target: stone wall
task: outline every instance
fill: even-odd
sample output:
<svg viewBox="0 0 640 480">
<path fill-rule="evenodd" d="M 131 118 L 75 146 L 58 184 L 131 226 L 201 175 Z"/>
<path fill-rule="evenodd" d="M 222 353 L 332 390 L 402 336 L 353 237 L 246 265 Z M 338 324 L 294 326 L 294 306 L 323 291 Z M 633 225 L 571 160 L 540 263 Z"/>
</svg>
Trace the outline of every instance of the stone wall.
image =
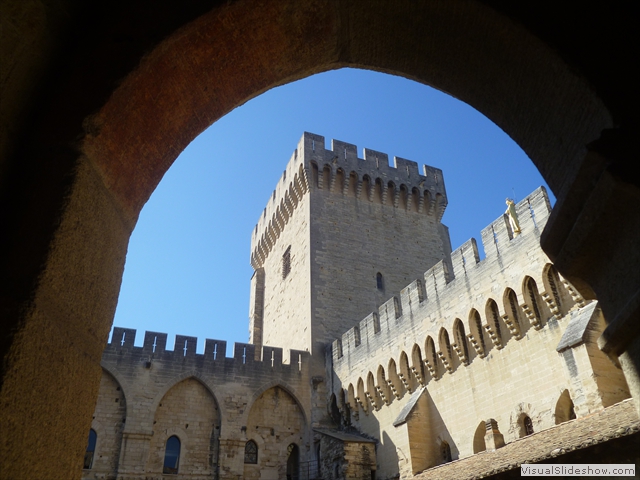
<svg viewBox="0 0 640 480">
<path fill-rule="evenodd" d="M 204 354 L 195 354 L 196 338 L 177 335 L 173 352 L 166 349 L 167 334 L 146 331 L 143 347 L 134 347 L 135 330 L 115 328 L 111 342 L 106 348 L 102 362 L 104 370 L 100 397 L 94 415 L 93 425 L 98 437 L 93 468 L 84 470 L 84 479 L 117 478 L 121 479 L 162 478 L 166 441 L 174 435 L 180 439 L 181 445 L 178 475 L 171 478 L 210 479 L 217 478 L 240 479 L 245 475 L 244 450 L 247 441 L 254 439 L 262 446 L 260 458 L 278 472 L 283 456 L 273 454 L 268 444 L 273 441 L 280 448 L 280 441 L 294 443 L 299 447 L 300 457 L 306 461 L 311 437 L 310 428 L 309 356 L 307 352 L 291 351 L 291 364 L 282 363 L 283 349 L 263 346 L 256 362 L 255 346 L 248 344 L 235 344 L 233 358 L 226 358 L 226 342 L 206 339 Z"/>
<path fill-rule="evenodd" d="M 113 478 L 117 469 L 120 453 L 123 432 L 126 420 L 126 403 L 124 393 L 116 380 L 107 371 L 103 370 L 98 398 L 95 411 L 93 416 L 91 428 L 96 432 L 97 437 L 96 448 L 91 466 L 91 476 L 87 475 L 85 478 L 97 478 L 96 475 L 108 475 L 107 478 Z"/>
<path fill-rule="evenodd" d="M 363 158 L 358 158 L 355 145 L 333 140 L 330 149 L 324 149 L 324 138 L 316 135 L 304 134 L 304 158 L 310 169 L 311 266 L 313 337 L 315 342 L 328 343 L 354 325 L 354 319 L 361 318 L 424 271 L 450 255 L 451 249 L 447 228 L 439 222 L 448 201 L 441 170 L 425 166 L 420 174 L 417 163 L 396 157 L 391 168 L 387 154 L 364 148 Z"/>
<path fill-rule="evenodd" d="M 325 137 L 305 132 L 253 231 L 251 261 L 256 271 L 252 284 L 251 317 L 252 341 L 262 335 L 263 342 L 323 353 L 322 345 L 353 326 L 353 319 L 364 315 L 392 293 L 400 291 L 410 280 L 441 260 L 448 259 L 451 249 L 447 228 L 440 223 L 447 201 L 442 170 L 424 165 L 420 174 L 417 163 L 396 157 L 391 168 L 387 154 L 364 148 L 363 159 L 358 158 L 355 145 L 333 140 L 330 150 L 324 147 Z M 264 299 L 260 305 L 261 291 Z"/>
<path fill-rule="evenodd" d="M 453 459 L 472 455 L 478 425 L 491 417 L 496 419 L 507 443 L 522 436 L 524 414 L 531 418 L 534 431 L 554 426 L 556 406 L 563 392 L 568 390 L 578 416 L 586 415 L 629 396 L 622 373 L 600 352 L 594 351 L 595 339 L 604 325 L 596 303 L 587 304 L 555 271 L 538 245 L 538 238 L 550 210 L 544 189 L 539 189 L 517 205 L 522 233 L 515 236 L 503 216 L 482 231 L 486 258 L 480 262 L 473 239 L 452 253 L 452 272 L 443 261 L 402 291 L 399 299 L 394 297 L 333 343 L 334 393 L 348 404 L 353 425 L 365 433 L 383 439 L 378 449 L 380 469 L 379 478 L 388 478 L 398 473 L 407 476 L 444 461 L 441 450 L 447 444 Z M 586 333 L 563 354 L 555 351 L 568 325 L 585 320 Z"/>
</svg>

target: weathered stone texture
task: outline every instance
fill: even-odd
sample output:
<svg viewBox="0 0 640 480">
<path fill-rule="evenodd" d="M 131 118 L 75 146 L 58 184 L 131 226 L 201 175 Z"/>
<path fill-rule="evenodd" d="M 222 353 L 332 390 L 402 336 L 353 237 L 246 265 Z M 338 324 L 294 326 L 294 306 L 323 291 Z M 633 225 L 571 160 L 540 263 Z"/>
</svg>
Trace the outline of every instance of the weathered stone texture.
<svg viewBox="0 0 640 480">
<path fill-rule="evenodd" d="M 621 372 L 601 352 L 595 353 L 595 339 L 603 327 L 601 313 L 594 302 L 580 309 L 584 302 L 579 296 L 572 298 L 537 245 L 550 209 L 544 190 L 540 189 L 517 204 L 523 234 L 515 236 L 502 216 L 482 231 L 486 258 L 479 262 L 474 242 L 468 242 L 452 254 L 453 276 L 443 261 L 401 292 L 399 301 L 387 302 L 375 315 L 367 317 L 333 344 L 334 389 L 345 389 L 354 424 L 369 435 L 389 437 L 391 441 L 378 446 L 378 456 L 392 458 L 398 450 L 405 458 L 398 463 L 382 463 L 380 474 L 384 479 L 399 468 L 402 475 L 408 476 L 443 462 L 440 450 L 445 441 L 454 459 L 473 455 L 477 424 L 491 418 L 496 419 L 506 443 L 524 436 L 522 422 L 525 415 L 531 419 L 535 432 L 555 425 L 554 411 L 562 393 L 568 388 L 579 418 L 629 397 L 629 392 Z M 581 316 L 587 315 L 590 334 L 561 355 L 555 350 L 567 325 Z M 411 400 L 411 393 L 423 390 L 424 399 L 414 405 L 406 419 L 407 431 L 390 426 Z M 380 325 L 373 329 L 372 319 L 377 319 Z M 480 328 L 476 325 L 475 318 L 480 318 Z M 556 276 L 549 280 L 549 272 Z"/>
<path fill-rule="evenodd" d="M 244 446 L 249 438 L 262 438 L 263 428 L 279 429 L 277 438 L 267 435 L 267 440 L 280 446 L 276 440 L 287 439 L 297 444 L 304 455 L 308 449 L 309 437 L 310 398 L 309 353 L 292 351 L 293 363 L 289 365 L 282 363 L 282 348 L 265 347 L 261 350 L 263 361 L 255 361 L 254 345 L 234 344 L 234 358 L 226 358 L 226 342 L 207 339 L 204 354 L 195 354 L 196 338 L 177 336 L 174 351 L 166 350 L 167 334 L 146 331 L 143 347 L 134 347 L 135 330 L 116 328 L 103 357 L 103 383 L 110 393 L 101 396 L 95 412 L 94 425 L 102 425 L 112 421 L 113 390 L 119 392 L 117 405 L 126 405 L 126 412 L 116 425 L 124 426 L 122 445 L 110 450 L 116 468 L 105 473 L 120 478 L 161 478 L 166 442 L 173 434 L 181 440 L 180 473 L 196 479 L 215 478 L 242 478 L 244 474 Z M 281 465 L 280 456 L 261 451 L 265 463 L 276 462 L 271 467 L 278 469 Z M 84 470 L 84 478 L 92 479 L 106 470 Z M 103 436 L 98 429 L 97 455 L 102 456 Z M 274 399 L 279 406 L 264 403 Z M 273 415 L 271 422 L 264 420 L 265 416 Z"/>
</svg>

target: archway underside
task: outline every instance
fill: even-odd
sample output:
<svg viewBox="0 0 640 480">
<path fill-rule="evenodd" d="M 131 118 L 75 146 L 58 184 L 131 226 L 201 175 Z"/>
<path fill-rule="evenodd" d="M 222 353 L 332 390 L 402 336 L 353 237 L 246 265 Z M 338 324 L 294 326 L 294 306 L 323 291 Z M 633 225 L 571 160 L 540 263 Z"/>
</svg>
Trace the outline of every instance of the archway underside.
<svg viewBox="0 0 640 480">
<path fill-rule="evenodd" d="M 349 66 L 397 74 L 443 90 L 478 109 L 507 132 L 528 154 L 558 197 L 556 231 L 546 238 L 560 270 L 589 296 L 594 289 L 610 317 L 623 316 L 623 333 L 638 310 L 635 240 L 640 239 L 638 215 L 632 208 L 639 196 L 637 187 L 619 184 L 619 179 L 603 170 L 610 160 L 592 152 L 584 163 L 587 146 L 613 125 L 612 116 L 592 88 L 547 45 L 520 25 L 479 2 L 464 2 L 264 1 L 257 3 L 243 0 L 216 7 L 189 22 L 170 29 L 151 51 L 140 53 L 119 84 L 91 86 L 96 67 L 108 71 L 110 56 L 124 55 L 115 48 L 112 31 L 108 40 L 85 32 L 90 41 L 81 53 L 87 62 L 69 67 L 69 58 L 58 59 L 65 75 L 42 93 L 33 124 L 13 141 L 12 155 L 3 165 L 3 197 L 19 199 L 14 217 L 10 217 L 6 269 L 11 287 L 2 304 L 12 322 L 3 346 L 2 422 L 8 432 L 20 432 L 1 440 L 8 477 L 70 478 L 79 476 L 83 451 L 100 380 L 100 359 L 113 318 L 129 238 L 140 210 L 172 162 L 190 141 L 224 114 L 272 87 L 327 70 Z M 580 231 L 563 226 L 578 223 L 584 202 L 593 202 L 599 216 Z M 628 348 L 628 341 L 609 347 L 617 355 Z M 612 287 L 611 277 L 618 277 L 625 288 Z M 603 251 L 611 251 L 607 261 L 600 259 Z M 626 220 L 624 232 L 620 233 L 621 218 Z M 600 234 L 604 225 L 614 233 Z M 587 185 L 598 193 L 597 203 Z M 120 64 L 109 73 L 115 78 Z M 629 211 L 615 210 L 621 204 Z"/>
</svg>

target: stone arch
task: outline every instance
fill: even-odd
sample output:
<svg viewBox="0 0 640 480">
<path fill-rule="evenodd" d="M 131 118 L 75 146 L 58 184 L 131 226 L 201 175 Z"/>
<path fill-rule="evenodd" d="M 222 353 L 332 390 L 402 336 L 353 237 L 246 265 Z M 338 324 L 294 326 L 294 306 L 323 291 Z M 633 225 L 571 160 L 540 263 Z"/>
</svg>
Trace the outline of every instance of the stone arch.
<svg viewBox="0 0 640 480">
<path fill-rule="evenodd" d="M 117 470 L 126 418 L 128 414 L 127 410 L 133 408 L 126 403 L 126 396 L 121 384 L 109 370 L 103 367 L 103 372 L 98 393 L 98 397 L 91 426 L 96 432 L 98 438 L 91 471 L 97 474 L 108 474 Z"/>
<path fill-rule="evenodd" d="M 543 302 L 538 290 L 537 284 L 531 276 L 525 276 L 522 283 L 522 289 L 525 302 L 522 307 L 529 322 L 537 331 L 544 326 L 543 320 L 544 320 L 543 316 L 545 312 L 542 304 Z"/>
<path fill-rule="evenodd" d="M 310 183 L 312 188 L 318 188 L 319 175 L 319 171 L 317 162 L 313 161 L 310 161 L 311 169 L 311 181 Z"/>
<path fill-rule="evenodd" d="M 349 174 L 348 181 L 346 188 L 346 193 L 347 195 L 355 198 L 359 197 L 359 187 L 360 183 L 358 173 L 352 170 Z"/>
<path fill-rule="evenodd" d="M 404 388 L 401 380 L 398 375 L 397 366 L 395 361 L 392 357 L 389 361 L 387 372 L 388 372 L 387 382 L 393 394 L 397 399 L 401 398 L 404 392 Z"/>
<path fill-rule="evenodd" d="M 486 303 L 485 310 L 485 315 L 487 320 L 486 329 L 494 345 L 499 349 L 503 348 L 505 341 L 500 323 L 500 314 L 497 303 L 491 298 L 489 298 Z"/>
<path fill-rule="evenodd" d="M 423 210 L 426 214 L 430 214 L 429 215 L 433 213 L 434 203 L 434 199 L 432 193 L 428 190 L 424 190 L 423 195 Z"/>
<path fill-rule="evenodd" d="M 456 352 L 461 363 L 465 365 L 469 364 L 470 360 L 468 344 L 463 322 L 457 317 L 454 321 L 453 326 L 454 343 L 453 345 Z"/>
<path fill-rule="evenodd" d="M 453 359 L 451 344 L 448 332 L 445 327 L 441 327 L 438 336 L 438 347 L 439 349 L 437 353 L 444 366 L 447 371 L 452 372 L 456 366 Z"/>
<path fill-rule="evenodd" d="M 545 292 L 543 297 L 552 312 L 559 317 L 564 316 L 575 303 L 564 286 L 557 270 L 553 264 L 549 263 L 544 266 L 542 277 Z"/>
<path fill-rule="evenodd" d="M 329 164 L 325 164 L 323 167 L 321 180 L 322 188 L 322 189 L 326 190 L 330 190 L 332 181 L 334 181 L 334 175 L 332 169 L 332 168 Z"/>
<path fill-rule="evenodd" d="M 439 377 L 439 369 L 435 344 L 431 336 L 427 336 L 425 343 L 425 357 L 424 361 L 427 368 L 433 378 L 437 380 Z"/>
<path fill-rule="evenodd" d="M 527 414 L 523 413 L 518 417 L 518 422 L 520 429 L 520 437 L 528 436 L 534 433 L 533 420 Z"/>
<path fill-rule="evenodd" d="M 355 390 L 353 384 L 350 383 L 347 390 L 347 402 L 349 405 L 351 410 L 353 411 L 357 411 L 357 402 L 355 396 Z"/>
<path fill-rule="evenodd" d="M 383 197 L 386 189 L 383 185 L 382 181 L 379 177 L 375 179 L 372 190 L 372 202 L 378 204 L 383 204 Z"/>
<path fill-rule="evenodd" d="M 473 453 L 476 454 L 481 452 L 486 451 L 485 435 L 486 433 L 486 425 L 485 421 L 481 421 L 478 425 L 475 431 L 473 441 Z"/>
<path fill-rule="evenodd" d="M 101 369 L 103 373 L 107 373 L 110 377 L 111 376 L 120 388 L 123 394 L 126 405 L 127 392 L 129 387 L 118 371 L 115 371 L 101 365 Z M 132 406 L 127 404 L 126 416 L 127 417 L 133 413 Z M 127 385 L 126 389 L 124 385 Z"/>
<path fill-rule="evenodd" d="M 397 192 L 398 194 L 397 188 L 394 182 L 393 181 L 389 181 L 386 186 L 386 202 L 383 202 L 389 205 L 396 206 L 397 206 Z"/>
<path fill-rule="evenodd" d="M 247 415 L 254 403 L 268 390 L 276 387 L 283 390 L 295 401 L 303 416 L 306 425 L 309 425 L 310 412 L 306 411 L 303 405 L 299 400 L 296 390 L 287 383 L 280 380 L 273 380 L 275 381 L 266 382 L 256 389 L 249 402 L 248 403 L 248 407 L 245 411 Z"/>
<path fill-rule="evenodd" d="M 385 375 L 385 370 L 383 366 L 379 364 L 377 371 L 376 379 L 377 383 L 376 387 L 381 398 L 384 403 L 389 404 L 392 400 L 389 389 L 390 391 L 389 383 Z"/>
<path fill-rule="evenodd" d="M 180 459 L 180 474 L 203 472 L 213 475 L 213 465 L 217 463 L 219 430 L 221 421 L 220 414 L 216 401 L 209 388 L 202 381 L 190 375 L 189 377 L 171 385 L 159 402 L 153 414 L 153 435 L 150 440 L 149 447 L 149 457 L 147 463 L 147 472 L 155 474 L 161 474 L 163 470 L 164 455 L 166 442 L 171 436 L 176 435 L 181 442 Z M 214 458 L 209 458 L 212 453 Z"/>
<path fill-rule="evenodd" d="M 307 422 L 298 400 L 286 389 L 279 385 L 275 385 L 262 391 L 249 408 L 246 426 L 246 437 L 258 442 L 260 449 L 256 464 L 245 464 L 243 479 L 257 479 L 268 474 L 272 478 L 283 478 L 286 471 L 287 459 L 287 447 L 291 444 L 301 445 L 306 435 Z"/>
<path fill-rule="evenodd" d="M 362 408 L 365 413 L 368 414 L 368 403 L 363 379 L 360 377 L 357 382 L 357 388 L 356 393 L 357 391 L 356 401 Z"/>
<path fill-rule="evenodd" d="M 543 428 L 540 424 L 541 420 L 536 411 L 531 404 L 523 402 L 517 405 L 510 417 L 509 434 L 511 438 L 521 438 L 528 435 L 526 428 L 526 419 L 530 420 L 533 432 L 539 431 Z"/>
<path fill-rule="evenodd" d="M 469 333 L 467 337 L 474 348 L 478 356 L 482 358 L 488 353 L 487 344 L 484 336 L 481 317 L 478 311 L 473 307 L 469 313 Z"/>
<path fill-rule="evenodd" d="M 414 344 L 411 354 L 411 370 L 419 383 L 423 386 L 426 384 L 426 381 L 424 373 L 424 365 L 420 348 L 417 344 Z"/>
<path fill-rule="evenodd" d="M 372 372 L 368 372 L 367 377 L 367 388 L 366 393 L 369 400 L 374 409 L 377 410 L 381 408 L 381 402 L 377 391 L 374 377 Z"/>
<path fill-rule="evenodd" d="M 290 443 L 287 448 L 287 454 L 286 475 L 285 479 L 298 480 L 300 477 L 300 449 L 296 443 Z"/>
<path fill-rule="evenodd" d="M 227 112 L 270 87 L 338 66 L 352 65 L 400 74 L 446 91 L 483 112 L 514 138 L 533 160 L 553 190 L 573 199 L 573 206 L 582 200 L 571 189 L 576 174 L 587 183 L 581 164 L 586 146 L 614 122 L 625 124 L 633 107 L 625 107 L 628 82 L 601 66 L 614 67 L 601 55 L 584 55 L 589 48 L 569 45 L 553 26 L 517 7 L 508 10 L 476 1 L 450 6 L 428 2 L 370 5 L 363 2 L 338 2 L 320 10 L 310 2 L 266 2 L 257 9 L 245 2 L 215 6 L 178 4 L 141 17 L 136 29 L 142 33 L 126 52 L 107 40 L 115 24 L 132 33 L 114 18 L 128 18 L 130 5 L 113 9 L 104 20 L 91 19 L 79 8 L 70 18 L 54 9 L 53 15 L 43 15 L 53 24 L 31 28 L 19 41 L 33 49 L 34 55 L 22 55 L 22 47 L 10 56 L 19 65 L 13 78 L 3 85 L 3 98 L 17 98 L 6 114 L 10 120 L 6 184 L 20 209 L 10 217 L 10 281 L 16 289 L 7 308 L 11 312 L 6 351 L 12 358 L 12 371 L 6 374 L 3 393 L 8 405 L 27 404 L 33 413 L 25 430 L 35 432 L 48 411 L 46 403 L 64 404 L 63 393 L 46 384 L 51 375 L 67 379 L 71 398 L 78 399 L 62 408 L 53 432 L 63 431 L 80 414 L 87 427 L 99 376 L 99 359 L 111 322 L 128 239 L 141 207 L 175 157 L 198 133 Z M 74 455 L 60 455 L 49 435 L 26 436 L 13 452 L 43 451 L 40 462 L 57 472 L 73 471 Z M 88 338 L 72 361 L 86 368 L 67 368 L 42 359 L 62 357 L 75 331 Z M 576 277 L 589 276 L 576 285 L 593 297 L 590 282 L 607 293 L 617 286 L 604 287 L 606 273 L 584 273 L 570 263 L 564 266 Z M 92 32 L 80 52 L 59 39 L 68 32 L 66 22 L 74 32 Z M 47 322 L 60 325 L 60 341 L 28 334 L 46 330 Z M 560 230 L 549 243 L 558 252 L 566 234 Z M 16 471 L 25 471 L 34 458 L 11 462 Z M 71 433 L 73 451 L 80 452 L 85 439 Z M 37 300 L 59 292 L 58 307 Z M 26 15 L 18 6 L 6 19 L 8 23 Z M 73 265 L 78 252 L 86 252 L 83 269 Z M 614 318 L 618 307 L 612 294 L 607 317 Z M 228 42 L 239 31 L 250 33 L 243 42 Z M 80 154 L 50 145 L 79 145 Z M 219 52 L 218 62 L 201 62 L 213 51 Z M 55 64 L 52 45 L 59 45 L 55 58 L 70 58 L 63 64 Z M 27 371 L 43 372 L 26 386 Z M 568 212 L 570 228 L 580 208 Z M 70 288 L 58 288 L 65 279 L 74 279 Z M 593 37 L 574 25 L 584 41 Z M 82 86 L 71 99 L 67 94 L 75 86 Z M 63 100 L 68 107 L 56 114 L 56 108 Z M 619 241 L 613 247 L 623 252 L 625 242 Z M 25 417 L 10 417 L 12 427 Z M 37 231 L 38 241 L 26 241 Z M 26 147 L 39 144 L 37 152 Z M 478 62 L 465 62 L 472 55 Z M 430 42 L 422 41 L 428 31 Z M 34 351 L 48 352 L 36 357 Z"/>
<path fill-rule="evenodd" d="M 404 210 L 409 210 L 410 206 L 408 202 L 410 200 L 409 197 L 410 195 L 407 187 L 405 184 L 401 184 L 399 190 L 399 200 L 398 204 L 399 208 L 403 209 Z"/>
<path fill-rule="evenodd" d="M 508 287 L 504 290 L 503 299 L 503 303 L 505 314 L 504 319 L 509 330 L 516 339 L 520 339 L 523 334 L 523 321 L 522 323 L 523 314 L 520 308 L 516 292 L 512 288 Z"/>
<path fill-rule="evenodd" d="M 422 206 L 423 199 L 421 198 L 421 194 L 417 187 L 413 187 L 411 191 L 411 200 L 410 204 L 412 212 L 419 212 Z"/>
<path fill-rule="evenodd" d="M 443 440 L 440 444 L 440 462 L 443 464 L 448 463 L 452 461 L 452 455 L 451 448 L 449 444 L 446 440 Z"/>
<path fill-rule="evenodd" d="M 372 189 L 375 184 L 376 183 L 372 184 L 371 178 L 368 174 L 364 174 L 362 179 L 362 183 L 361 194 L 362 195 L 369 201 L 373 201 L 372 192 L 373 194 Z"/>
<path fill-rule="evenodd" d="M 345 181 L 347 178 L 344 169 L 340 167 L 338 167 L 335 173 L 335 177 L 333 180 L 334 184 L 333 185 L 333 190 L 338 193 L 344 194 L 345 185 Z"/>
<path fill-rule="evenodd" d="M 444 212 L 446 205 L 446 199 L 442 194 L 438 193 L 437 192 L 435 196 L 434 207 L 434 216 L 439 219 L 441 218 L 444 213 Z"/>
<path fill-rule="evenodd" d="M 409 393 L 413 392 L 415 387 L 414 382 L 414 378 L 410 370 L 408 357 L 404 350 L 400 352 L 399 361 L 399 370 L 398 375 L 403 384 L 405 388 Z"/>
<path fill-rule="evenodd" d="M 159 405 L 162 400 L 170 390 L 183 381 L 188 379 L 192 379 L 198 382 L 206 389 L 213 399 L 216 408 L 218 412 L 221 412 L 217 398 L 211 386 L 194 370 L 191 370 L 177 375 L 169 380 L 158 390 L 149 407 L 149 414 L 148 421 L 151 422 L 152 418 Z M 150 422 L 148 428 L 153 429 Z"/>
<path fill-rule="evenodd" d="M 572 400 L 568 389 L 564 389 L 557 402 L 555 408 L 554 416 L 556 425 L 576 418 L 576 412 L 575 414 L 574 404 Z"/>
</svg>

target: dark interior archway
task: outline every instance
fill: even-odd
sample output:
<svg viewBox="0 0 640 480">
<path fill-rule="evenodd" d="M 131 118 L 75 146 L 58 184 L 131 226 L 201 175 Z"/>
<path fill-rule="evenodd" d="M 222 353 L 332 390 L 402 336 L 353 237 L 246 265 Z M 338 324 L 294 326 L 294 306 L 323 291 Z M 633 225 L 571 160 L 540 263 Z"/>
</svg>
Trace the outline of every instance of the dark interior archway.
<svg viewBox="0 0 640 480">
<path fill-rule="evenodd" d="M 636 43 L 630 37 L 635 19 L 612 1 L 552 14 L 534 2 L 467 1 L 389 2 L 332 0 L 200 2 L 146 2 L 102 5 L 97 13 L 78 1 L 61 2 L 6 2 L 2 8 L 2 103 L 0 184 L 5 211 L 2 222 L 8 234 L 2 237 L 2 317 L 8 319 L 2 339 L 2 426 L 16 435 L 2 441 L 3 469 L 9 477 L 72 478 L 79 475 L 101 370 L 99 364 L 115 308 L 128 240 L 141 208 L 175 158 L 193 138 L 227 112 L 269 88 L 325 70 L 347 66 L 366 68 L 401 75 L 441 89 L 474 106 L 507 132 L 530 156 L 556 195 L 558 202 L 542 241 L 562 274 L 571 279 L 587 298 L 597 294 L 610 325 L 602 339 L 603 349 L 620 356 L 623 366 L 638 360 L 640 317 L 638 242 L 640 238 L 639 183 L 631 173 L 632 144 L 637 130 L 634 89 L 638 81 L 626 68 L 637 58 Z M 637 400 L 638 378 L 626 376 Z"/>
</svg>

